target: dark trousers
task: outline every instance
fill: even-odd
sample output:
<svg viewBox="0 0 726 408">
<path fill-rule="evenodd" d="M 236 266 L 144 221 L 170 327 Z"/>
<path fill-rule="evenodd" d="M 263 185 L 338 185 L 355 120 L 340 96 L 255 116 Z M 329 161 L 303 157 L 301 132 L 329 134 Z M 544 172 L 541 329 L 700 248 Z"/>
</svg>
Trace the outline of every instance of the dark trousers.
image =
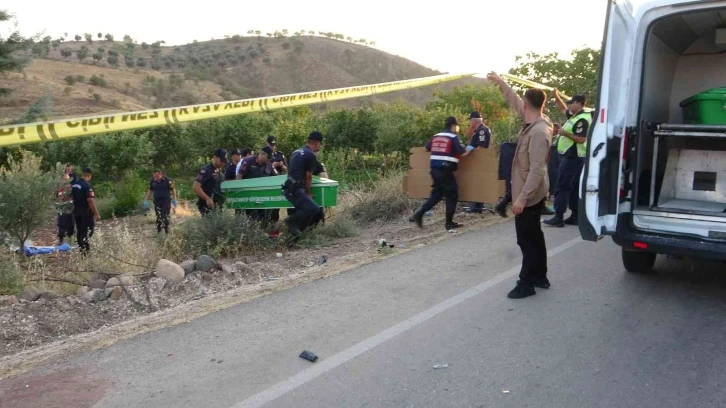
<svg viewBox="0 0 726 408">
<path fill-rule="evenodd" d="M 270 210 L 260 209 L 246 209 L 245 212 L 246 216 L 256 221 L 260 222 L 263 228 L 267 227 L 268 223 L 270 219 Z"/>
<path fill-rule="evenodd" d="M 62 243 L 65 237 L 69 237 L 73 236 L 75 228 L 75 223 L 73 214 L 59 214 L 57 218 L 58 235 L 59 241 Z"/>
<path fill-rule="evenodd" d="M 221 209 L 221 208 L 223 204 L 220 202 L 214 201 L 214 208 L 210 209 L 203 200 L 198 200 L 197 205 L 199 211 L 201 216 L 204 216 L 216 210 Z"/>
<path fill-rule="evenodd" d="M 168 234 L 169 226 L 169 219 L 171 208 L 171 197 L 165 198 L 154 198 L 154 204 L 156 217 L 156 221 L 157 231 L 160 232 L 163 228 Z"/>
<path fill-rule="evenodd" d="M 90 245 L 89 241 L 93 234 L 95 226 L 95 222 L 92 215 L 77 215 L 76 213 L 75 218 L 77 237 L 77 242 L 82 253 L 87 254 L 90 250 Z"/>
<path fill-rule="evenodd" d="M 554 204 L 556 215 L 562 217 L 567 210 L 569 202 L 569 207 L 575 217 L 577 216 L 579 197 L 579 184 L 580 176 L 584 163 L 584 159 L 579 157 L 562 156 L 560 162 L 557 186 L 555 193 L 555 202 Z"/>
<path fill-rule="evenodd" d="M 306 193 L 304 188 L 298 188 L 290 192 L 285 192 L 285 198 L 293 204 L 295 211 L 287 218 L 286 222 L 290 225 L 297 227 L 300 231 L 304 231 L 309 226 L 317 223 L 322 216 L 321 213 L 324 211 Z"/>
<path fill-rule="evenodd" d="M 517 238 L 517 243 L 522 251 L 523 259 L 518 284 L 527 285 L 532 285 L 537 282 L 546 280 L 547 268 L 547 253 L 545 239 L 541 226 L 541 217 L 545 199 L 530 207 L 525 207 L 522 213 L 515 217 L 515 226 Z"/>
<path fill-rule="evenodd" d="M 443 199 L 445 199 L 446 207 L 446 223 L 449 224 L 453 222 L 453 218 L 458 200 L 458 185 L 453 170 L 447 167 L 431 169 L 430 173 L 433 179 L 433 183 L 431 195 L 418 211 L 422 214 L 430 210 Z"/>
</svg>

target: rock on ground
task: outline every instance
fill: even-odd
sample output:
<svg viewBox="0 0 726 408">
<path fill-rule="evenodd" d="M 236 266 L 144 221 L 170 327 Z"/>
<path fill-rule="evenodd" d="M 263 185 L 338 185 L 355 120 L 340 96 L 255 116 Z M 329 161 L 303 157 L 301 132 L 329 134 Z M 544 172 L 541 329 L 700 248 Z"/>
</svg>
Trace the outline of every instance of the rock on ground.
<svg viewBox="0 0 726 408">
<path fill-rule="evenodd" d="M 105 288 L 112 288 L 118 286 L 132 286 L 134 283 L 134 277 L 130 275 L 120 275 L 112 278 L 106 283 Z"/>
<path fill-rule="evenodd" d="M 224 264 L 221 267 L 222 271 L 226 274 L 231 274 L 236 272 L 237 271 L 235 266 L 234 265 Z"/>
<path fill-rule="evenodd" d="M 208 272 L 212 270 L 216 265 L 216 261 L 212 258 L 206 255 L 201 255 L 196 262 L 196 270 L 204 272 Z"/>
<path fill-rule="evenodd" d="M 106 287 L 106 281 L 98 279 L 99 280 L 95 280 L 91 281 L 89 285 L 91 289 L 105 289 Z"/>
<path fill-rule="evenodd" d="M 167 284 L 167 280 L 165 278 L 159 277 L 155 277 L 151 279 L 150 279 L 148 284 L 152 292 L 155 293 L 161 292 Z"/>
<path fill-rule="evenodd" d="M 114 287 L 107 288 L 105 291 L 105 296 L 109 298 L 111 299 L 109 300 L 118 300 L 123 296 L 124 292 L 123 287 L 121 286 L 112 286 Z"/>
<path fill-rule="evenodd" d="M 92 289 L 91 291 L 87 292 L 84 296 L 85 300 L 91 303 L 94 303 L 103 301 L 107 299 L 109 297 L 107 297 L 104 289 Z"/>
<path fill-rule="evenodd" d="M 183 262 L 179 265 L 184 269 L 186 275 L 188 275 L 196 271 L 196 261 L 194 260 L 187 260 Z"/>
<path fill-rule="evenodd" d="M 15 295 L 12 295 L 8 296 L 0 296 L 0 307 L 5 306 L 7 306 L 19 303 L 18 299 Z"/>
<path fill-rule="evenodd" d="M 58 295 L 52 292 L 44 292 L 40 294 L 39 299 L 40 300 L 49 300 L 47 301 L 53 300 L 59 297 Z"/>
<path fill-rule="evenodd" d="M 155 271 L 155 276 L 163 278 L 171 282 L 181 282 L 185 276 L 185 272 L 183 268 L 179 265 L 166 259 L 162 259 L 158 261 Z"/>
<path fill-rule="evenodd" d="M 40 298 L 41 294 L 41 293 L 36 291 L 30 290 L 26 290 L 21 293 L 18 297 L 21 300 L 32 301 L 30 302 L 36 301 Z"/>
<path fill-rule="evenodd" d="M 87 293 L 90 292 L 91 288 L 87 286 L 81 286 L 83 287 L 79 287 L 77 292 L 77 296 L 82 297 Z"/>
</svg>

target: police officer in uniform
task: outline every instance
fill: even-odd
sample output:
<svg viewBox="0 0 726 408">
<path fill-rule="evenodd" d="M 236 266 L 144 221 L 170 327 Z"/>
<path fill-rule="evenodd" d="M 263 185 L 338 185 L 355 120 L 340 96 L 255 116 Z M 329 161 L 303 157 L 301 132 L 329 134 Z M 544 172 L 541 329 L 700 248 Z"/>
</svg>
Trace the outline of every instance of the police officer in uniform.
<svg viewBox="0 0 726 408">
<path fill-rule="evenodd" d="M 298 237 L 307 226 L 315 219 L 321 217 L 322 210 L 312 198 L 311 186 L 313 173 L 316 169 L 318 163 L 316 154 L 319 150 L 324 136 L 319 131 L 314 131 L 309 134 L 306 145 L 294 151 L 291 156 L 288 176 L 283 186 L 283 195 L 293 204 L 295 211 L 284 221 L 289 231 L 294 237 Z"/>
<path fill-rule="evenodd" d="M 278 175 L 282 175 L 287 173 L 288 169 L 288 163 L 286 158 L 283 153 L 277 150 L 276 140 L 275 136 L 270 135 L 267 139 L 267 146 L 271 148 L 273 153 L 270 158 L 274 169 L 276 170 Z"/>
<path fill-rule="evenodd" d="M 153 200 L 156 217 L 157 234 L 163 229 L 168 235 L 169 229 L 169 217 L 172 204 L 176 208 L 178 203 L 176 191 L 172 180 L 165 176 L 161 170 L 157 168 L 149 182 L 149 187 L 143 205 L 144 209 L 149 209 L 148 199 L 153 195 Z"/>
<path fill-rule="evenodd" d="M 469 151 L 479 148 L 487 149 L 489 146 L 491 138 L 491 130 L 484 124 L 482 114 L 477 111 L 473 111 L 469 117 L 469 133 L 470 138 L 468 146 L 465 148 Z M 473 203 L 467 212 L 471 213 L 481 213 L 483 210 L 483 203 Z"/>
<path fill-rule="evenodd" d="M 583 95 L 575 95 L 567 102 L 568 108 L 566 109 L 557 92 L 555 90 L 555 98 L 560 109 L 564 111 L 568 119 L 561 127 L 556 127 L 555 132 L 558 136 L 556 144 L 560 160 L 557 183 L 557 187 L 555 191 L 555 215 L 542 223 L 550 226 L 561 227 L 578 224 L 579 183 L 586 153 L 586 136 L 592 121 L 591 113 L 584 111 L 587 98 Z M 568 201 L 571 214 L 569 218 L 563 219 L 568 206 Z"/>
<path fill-rule="evenodd" d="M 224 174 L 223 171 L 227 163 L 226 150 L 222 149 L 217 149 L 213 154 L 211 162 L 200 169 L 193 184 L 192 189 L 199 198 L 197 204 L 200 213 L 203 217 L 211 211 L 220 208 L 224 201 L 221 191 L 221 185 Z"/>
<path fill-rule="evenodd" d="M 266 147 L 256 155 L 244 159 L 240 164 L 240 168 L 239 172 L 236 176 L 237 179 L 250 179 L 269 176 L 268 172 L 272 170 L 269 165 L 269 157 L 272 150 Z M 269 210 L 257 209 L 248 209 L 244 212 L 251 218 L 260 221 L 265 227 L 269 218 Z M 236 211 L 236 214 L 240 214 L 241 212 Z"/>
<path fill-rule="evenodd" d="M 415 222 L 418 227 L 422 229 L 423 215 L 434 207 L 440 201 L 445 198 L 446 202 L 446 213 L 445 228 L 449 230 L 463 226 L 453 221 L 453 217 L 455 212 L 458 200 L 458 186 L 454 173 L 458 167 L 459 159 L 468 155 L 471 150 L 466 150 L 462 145 L 458 137 L 459 125 L 455 117 L 448 117 L 445 121 L 445 130 L 437 134 L 425 145 L 425 149 L 431 153 L 430 160 L 430 171 L 433 181 L 432 191 L 428 200 L 409 218 L 409 222 Z"/>
<path fill-rule="evenodd" d="M 73 201 L 73 212 L 76 225 L 77 239 L 78 244 L 83 255 L 87 255 L 90 250 L 90 245 L 89 241 L 93 234 L 96 222 L 100 221 L 100 216 L 95 203 L 95 197 L 93 189 L 90 183 L 92 176 L 92 172 L 90 168 L 84 168 L 82 171 L 82 176 L 75 181 L 71 188 L 71 194 Z"/>
</svg>

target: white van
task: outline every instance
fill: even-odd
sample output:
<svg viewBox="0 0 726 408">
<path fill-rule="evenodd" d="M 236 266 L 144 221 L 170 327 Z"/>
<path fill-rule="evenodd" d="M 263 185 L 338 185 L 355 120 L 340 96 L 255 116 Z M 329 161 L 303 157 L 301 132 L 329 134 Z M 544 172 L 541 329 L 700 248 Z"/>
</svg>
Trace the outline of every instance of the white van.
<svg viewBox="0 0 726 408">
<path fill-rule="evenodd" d="M 663 254 L 726 261 L 726 120 L 726 103 L 716 98 L 710 102 L 712 108 L 707 119 L 693 117 L 691 111 L 684 112 L 680 102 L 705 91 L 726 92 L 726 73 L 726 1 L 702 0 L 681 1 L 669 0 L 642 1 L 634 8 L 628 1 L 610 0 L 608 8 L 602 53 L 597 109 L 588 141 L 588 154 L 581 180 L 579 222 L 582 239 L 596 241 L 608 234 L 621 247 L 623 264 L 628 271 L 641 272 L 652 270 L 657 254 Z"/>
</svg>

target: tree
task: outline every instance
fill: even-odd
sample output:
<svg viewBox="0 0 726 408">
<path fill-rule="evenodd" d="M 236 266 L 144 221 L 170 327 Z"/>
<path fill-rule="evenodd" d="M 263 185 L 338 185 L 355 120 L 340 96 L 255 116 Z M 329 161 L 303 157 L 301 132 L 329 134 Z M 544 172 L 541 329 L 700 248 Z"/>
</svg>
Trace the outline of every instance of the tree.
<svg viewBox="0 0 726 408">
<path fill-rule="evenodd" d="M 92 55 L 92 58 L 97 62 L 101 62 L 99 61 L 103 60 L 104 55 L 102 53 L 98 52 Z"/>
<path fill-rule="evenodd" d="M 103 38 L 103 35 L 100 31 L 97 35 L 98 38 L 101 39 Z"/>
<path fill-rule="evenodd" d="M 128 68 L 132 68 L 135 66 L 135 62 L 134 61 L 133 56 L 129 55 L 125 55 L 124 57 L 125 59 L 125 63 Z"/>
<path fill-rule="evenodd" d="M 18 52 L 27 48 L 30 44 L 30 40 L 23 37 L 16 30 L 7 37 L 0 37 L 0 73 L 15 71 L 21 71 L 24 66 L 28 63 L 28 60 L 19 55 Z M 11 15 L 5 11 L 0 10 L 0 23 L 10 19 Z M 0 87 L 0 96 L 9 94 L 12 89 Z"/>
<path fill-rule="evenodd" d="M 80 50 L 76 52 L 76 55 L 80 62 L 81 60 L 81 63 L 84 59 L 88 57 L 88 49 L 84 47 Z"/>
<path fill-rule="evenodd" d="M 149 48 L 149 44 L 145 43 L 147 42 L 142 42 L 142 44 L 141 45 L 144 50 L 147 50 Z"/>
<path fill-rule="evenodd" d="M 283 37 L 288 35 L 289 31 L 287 29 L 283 29 L 282 31 L 282 35 Z"/>
<path fill-rule="evenodd" d="M 105 35 L 105 38 L 107 42 L 112 42 L 114 41 L 114 37 L 110 33 Z"/>
<path fill-rule="evenodd" d="M 259 30 L 255 30 L 254 34 L 259 38 L 261 35 L 261 31 Z"/>
<path fill-rule="evenodd" d="M 83 35 L 85 36 L 86 41 L 90 44 L 91 43 L 93 43 L 93 36 L 91 34 L 87 33 Z"/>
<path fill-rule="evenodd" d="M 597 82 L 599 71 L 600 49 L 587 48 L 577 49 L 571 52 L 570 58 L 564 59 L 557 53 L 553 53 L 542 55 L 535 53 L 529 53 L 524 56 L 517 56 L 515 60 L 519 64 L 517 68 L 510 69 L 509 73 L 535 82 L 557 88 L 565 94 L 569 96 L 582 93 L 589 94 L 589 101 L 594 101 L 597 96 Z"/>
<path fill-rule="evenodd" d="M 54 49 L 56 49 L 61 45 L 62 41 L 59 39 L 57 40 L 53 40 L 51 44 Z"/>
<path fill-rule="evenodd" d="M 98 53 L 104 54 L 106 51 L 104 47 L 99 47 L 97 50 Z"/>
<path fill-rule="evenodd" d="M 18 158 L 8 157 L 8 163 L 0 169 L 0 192 L 0 230 L 14 238 L 21 248 L 35 230 L 47 224 L 53 212 L 56 191 L 64 183 L 60 177 L 62 170 L 60 165 L 56 165 L 50 172 L 41 171 L 41 159 L 28 151 L 21 151 Z"/>
<path fill-rule="evenodd" d="M 138 58 L 136 66 L 137 65 L 139 67 L 145 67 L 147 64 L 146 59 L 142 58 Z"/>
<path fill-rule="evenodd" d="M 66 47 L 61 50 L 61 53 L 62 57 L 67 58 L 71 56 L 72 54 L 73 53 L 71 48 Z"/>
<path fill-rule="evenodd" d="M 82 40 L 82 37 L 80 35 L 76 34 L 74 38 L 76 42 L 78 42 Z"/>
<path fill-rule="evenodd" d="M 133 40 L 131 36 L 127 34 L 123 36 L 123 42 L 132 43 L 133 43 Z"/>
<path fill-rule="evenodd" d="M 111 56 L 117 57 L 119 56 L 119 52 L 113 49 L 109 49 L 111 50 L 108 50 L 108 55 Z"/>
<path fill-rule="evenodd" d="M 111 65 L 115 67 L 118 66 L 119 61 L 118 56 L 114 56 L 109 54 L 109 55 L 107 58 L 107 62 Z"/>
<path fill-rule="evenodd" d="M 132 42 L 127 42 L 126 45 L 127 50 L 131 51 L 132 53 L 135 48 L 136 44 Z"/>
</svg>

